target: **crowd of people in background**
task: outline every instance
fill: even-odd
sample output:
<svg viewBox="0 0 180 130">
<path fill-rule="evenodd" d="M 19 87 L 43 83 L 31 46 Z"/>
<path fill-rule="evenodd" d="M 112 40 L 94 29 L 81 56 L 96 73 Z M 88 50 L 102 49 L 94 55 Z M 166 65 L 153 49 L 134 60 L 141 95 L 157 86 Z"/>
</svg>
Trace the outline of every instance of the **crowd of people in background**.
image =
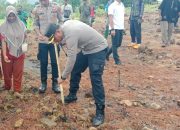
<svg viewBox="0 0 180 130">
<path fill-rule="evenodd" d="M 24 66 L 25 52 L 23 49 L 26 38 L 27 29 L 30 30 L 34 29 L 38 40 L 38 52 L 37 57 L 40 62 L 40 72 L 41 84 L 39 88 L 39 93 L 45 93 L 47 89 L 47 81 L 48 75 L 47 71 L 48 63 L 48 54 L 50 54 L 51 65 L 52 69 L 52 91 L 57 94 L 61 92 L 59 86 L 59 81 L 60 79 L 62 84 L 70 74 L 70 85 L 69 93 L 65 98 L 65 103 L 70 103 L 77 100 L 77 92 L 79 88 L 79 83 L 81 79 L 81 74 L 89 67 L 93 95 L 95 100 L 96 109 L 96 113 L 93 119 L 93 126 L 100 126 L 104 121 L 105 115 L 104 111 L 105 107 L 105 95 L 102 77 L 104 69 L 105 60 L 109 61 L 109 57 L 112 53 L 115 65 L 121 65 L 122 62 L 118 52 L 122 42 L 125 28 L 125 6 L 121 0 L 109 0 L 105 7 L 106 17 L 106 22 L 105 26 L 104 37 L 93 28 L 92 29 L 96 16 L 96 9 L 94 5 L 87 0 L 83 0 L 79 8 L 80 20 L 73 20 L 73 9 L 68 0 L 64 0 L 64 3 L 60 4 L 46 0 L 39 0 L 39 4 L 28 14 L 20 5 L 17 9 L 11 5 L 6 8 L 6 19 L 0 27 L 0 39 L 2 46 L 1 60 L 4 79 L 4 84 L 3 88 L 6 90 L 13 88 L 15 95 L 19 96 L 22 89 L 22 82 Z M 177 23 L 180 13 L 180 0 L 163 0 L 159 7 L 159 12 L 162 37 L 162 47 L 165 47 L 174 42 L 173 34 L 174 26 L 178 27 Z M 130 32 L 131 40 L 127 46 L 138 50 L 142 43 L 142 32 L 141 25 L 143 21 L 144 8 L 144 4 L 143 0 L 132 0 L 131 5 L 131 9 L 129 19 Z M 67 61 L 62 75 L 58 75 L 58 69 L 54 44 L 52 44 L 47 36 L 47 29 L 52 24 L 58 25 L 55 32 L 51 38 L 56 36 L 62 48 L 66 43 L 67 49 Z M 107 42 L 108 35 L 110 35 L 112 44 L 109 48 Z M 60 46 L 57 44 L 59 55 Z"/>
</svg>

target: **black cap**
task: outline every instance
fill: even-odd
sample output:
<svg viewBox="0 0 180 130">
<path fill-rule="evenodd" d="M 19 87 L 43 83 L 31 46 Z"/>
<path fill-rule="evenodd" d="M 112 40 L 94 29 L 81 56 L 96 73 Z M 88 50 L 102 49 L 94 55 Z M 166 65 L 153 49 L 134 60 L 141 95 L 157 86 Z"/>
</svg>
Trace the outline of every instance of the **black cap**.
<svg viewBox="0 0 180 130">
<path fill-rule="evenodd" d="M 59 29 L 60 26 L 56 24 L 50 24 L 47 29 L 46 33 L 45 34 L 46 37 L 51 38 L 55 33 L 57 29 Z"/>
</svg>

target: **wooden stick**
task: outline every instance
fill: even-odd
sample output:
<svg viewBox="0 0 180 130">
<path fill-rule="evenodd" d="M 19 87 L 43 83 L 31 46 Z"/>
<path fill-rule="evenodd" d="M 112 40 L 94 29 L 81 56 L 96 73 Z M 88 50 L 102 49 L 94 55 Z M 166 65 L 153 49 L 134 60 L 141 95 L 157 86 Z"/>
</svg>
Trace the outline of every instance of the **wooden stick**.
<svg viewBox="0 0 180 130">
<path fill-rule="evenodd" d="M 61 76 L 61 72 L 59 64 L 59 60 L 58 55 L 57 46 L 58 45 L 54 44 L 55 52 L 57 65 L 58 69 L 58 73 L 59 77 Z M 62 103 L 64 106 L 64 95 L 63 88 L 62 84 L 60 84 L 61 96 Z"/>
<path fill-rule="evenodd" d="M 63 88 L 62 84 L 60 84 L 61 96 L 61 98 L 63 106 L 62 106 L 64 117 L 62 117 L 66 119 L 67 118 L 66 115 L 65 107 L 64 96 Z M 59 77 L 61 76 L 61 72 L 60 67 L 58 55 L 57 46 L 54 42 L 54 44 L 55 52 L 57 65 L 58 69 L 58 73 Z"/>
<path fill-rule="evenodd" d="M 118 81 L 118 87 L 121 87 L 121 81 L 120 77 L 121 79 L 120 74 L 120 68 L 118 66 L 118 79 L 119 83 Z"/>
</svg>

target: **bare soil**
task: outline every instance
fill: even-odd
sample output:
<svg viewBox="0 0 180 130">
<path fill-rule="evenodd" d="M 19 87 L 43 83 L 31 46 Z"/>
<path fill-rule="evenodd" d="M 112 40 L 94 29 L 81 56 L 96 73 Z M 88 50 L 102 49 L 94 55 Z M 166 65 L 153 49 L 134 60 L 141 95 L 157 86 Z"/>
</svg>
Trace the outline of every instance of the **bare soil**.
<svg viewBox="0 0 180 130">
<path fill-rule="evenodd" d="M 142 26 L 143 46 L 138 50 L 126 47 L 129 42 L 130 44 L 129 25 L 126 24 L 126 31 L 127 35 L 124 36 L 122 47 L 120 48 L 119 53 L 123 64 L 119 66 L 114 65 L 112 56 L 106 65 L 103 77 L 106 95 L 106 107 L 105 111 L 106 115 L 105 123 L 97 128 L 99 130 L 142 130 L 145 126 L 153 130 L 180 130 L 180 108 L 179 104 L 180 96 L 180 46 L 176 44 L 171 45 L 165 48 L 161 48 L 161 36 L 160 27 L 158 24 L 158 13 L 145 13 L 144 20 Z M 39 67 L 39 63 L 37 60 L 36 56 L 38 49 L 38 45 L 33 32 L 31 32 L 28 37 L 30 46 L 27 55 L 24 76 L 22 99 L 17 98 L 13 96 L 12 92 L 4 91 L 0 91 L 0 130 L 14 130 L 14 125 L 17 120 L 23 119 L 23 123 L 16 129 L 23 130 L 88 130 L 92 126 L 91 119 L 95 112 L 95 107 L 93 99 L 91 95 L 91 86 L 88 69 L 82 76 L 82 79 L 80 85 L 81 87 L 78 93 L 78 99 L 76 103 L 63 106 L 59 95 L 54 94 L 51 89 L 51 76 L 49 75 L 47 92 L 43 95 L 38 95 L 38 88 L 40 84 Z M 50 127 L 42 123 L 41 118 L 47 118 L 57 123 L 55 126 Z M 95 23 L 94 28 L 100 32 L 104 29 L 104 20 L 101 20 L 102 22 Z M 65 95 L 68 95 L 69 83 L 68 81 L 63 84 Z M 180 33 L 177 29 L 174 35 L 177 43 L 180 42 Z M 63 69 L 65 64 L 65 57 L 63 53 L 61 53 L 61 69 Z M 66 118 L 64 118 L 63 108 L 64 110 L 65 108 Z M 51 73 L 50 67 L 48 72 Z M 126 23 L 128 19 L 126 16 Z M 108 41 L 110 44 L 110 37 Z"/>
</svg>

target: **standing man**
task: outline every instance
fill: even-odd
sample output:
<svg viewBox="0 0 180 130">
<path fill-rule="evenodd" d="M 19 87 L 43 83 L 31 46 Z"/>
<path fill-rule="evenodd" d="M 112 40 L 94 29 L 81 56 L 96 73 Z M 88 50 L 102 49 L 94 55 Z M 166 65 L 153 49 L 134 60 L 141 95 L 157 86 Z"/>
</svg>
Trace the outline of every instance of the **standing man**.
<svg viewBox="0 0 180 130">
<path fill-rule="evenodd" d="M 90 25 L 90 15 L 91 11 L 90 6 L 88 2 L 88 0 L 83 0 L 83 1 L 79 8 L 80 16 L 80 21 L 81 21 L 89 25 Z"/>
<path fill-rule="evenodd" d="M 49 43 L 48 38 L 45 36 L 47 28 L 48 28 L 51 23 L 57 24 L 61 19 L 61 10 L 57 3 L 51 2 L 48 1 L 50 0 L 39 0 L 40 4 L 37 5 L 34 10 L 33 13 L 35 16 L 34 24 L 35 28 L 35 30 L 39 39 L 39 47 L 38 58 L 40 61 L 41 82 L 41 87 L 40 85 L 39 92 L 44 94 L 47 88 L 47 75 L 48 57 L 48 51 L 50 54 L 51 63 L 52 71 L 52 90 L 56 93 L 60 93 L 60 90 L 58 84 L 58 71 L 55 53 L 54 45 L 50 44 Z"/>
<path fill-rule="evenodd" d="M 127 45 L 130 46 L 131 46 L 136 49 L 139 48 L 140 44 L 141 46 L 141 26 L 142 20 L 144 9 L 144 5 L 143 0 L 132 0 L 131 7 L 131 11 L 129 20 L 130 22 L 130 28 L 131 40 L 131 44 Z"/>
<path fill-rule="evenodd" d="M 67 48 L 67 53 L 68 55 L 66 65 L 64 70 L 62 74 L 60 83 L 63 83 L 70 74 L 71 74 L 70 80 L 70 84 L 69 95 L 65 97 L 65 103 L 69 103 L 73 102 L 77 100 L 77 92 L 79 88 L 79 84 L 81 79 L 81 73 L 82 73 L 89 67 L 93 95 L 95 100 L 96 108 L 96 114 L 94 118 L 93 119 L 93 126 L 97 126 L 103 123 L 104 121 L 105 98 L 104 88 L 102 79 L 103 71 L 104 71 L 105 59 L 107 51 L 108 44 L 104 37 L 100 34 L 94 29 L 86 24 L 76 20 L 69 20 L 57 31 L 56 32 L 55 37 L 56 41 L 65 41 Z"/>
<path fill-rule="evenodd" d="M 107 16 L 106 17 L 106 24 L 104 34 L 104 36 L 107 40 L 109 33 L 109 22 L 108 13 L 108 9 L 110 5 L 111 4 L 115 1 L 113 0 L 108 0 L 107 4 L 105 6 L 105 11 Z"/>
<path fill-rule="evenodd" d="M 73 10 L 71 5 L 69 3 L 68 5 L 68 0 L 64 0 L 64 5 L 62 5 L 61 10 L 62 8 L 63 22 L 64 22 L 70 19 L 71 19 L 71 15 L 73 14 Z"/>
<path fill-rule="evenodd" d="M 109 56 L 112 52 L 113 53 L 113 57 L 115 61 L 116 66 L 117 65 L 120 65 L 121 63 L 118 52 L 118 49 L 121 45 L 123 37 L 124 23 L 124 17 L 125 9 L 124 4 L 120 1 L 122 0 L 116 0 L 109 6 L 108 10 L 109 22 L 109 27 L 111 34 L 112 43 L 112 47 L 109 50 L 107 54 L 106 59 L 109 60 Z"/>
<path fill-rule="evenodd" d="M 160 21 L 161 19 L 160 25 L 161 23 L 162 40 L 162 47 L 165 47 L 174 42 L 174 38 L 173 40 L 172 36 L 174 28 L 174 24 L 176 20 L 176 18 L 179 12 L 178 3 L 179 5 L 178 1 L 179 2 L 178 0 L 163 0 L 159 8 L 160 16 Z"/>
</svg>

